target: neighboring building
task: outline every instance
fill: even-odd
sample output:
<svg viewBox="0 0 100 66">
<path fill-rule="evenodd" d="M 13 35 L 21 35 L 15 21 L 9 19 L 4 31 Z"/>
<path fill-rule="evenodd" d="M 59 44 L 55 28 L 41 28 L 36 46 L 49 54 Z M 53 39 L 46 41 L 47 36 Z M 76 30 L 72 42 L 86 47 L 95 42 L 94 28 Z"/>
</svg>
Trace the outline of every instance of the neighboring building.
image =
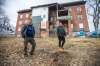
<svg viewBox="0 0 100 66">
<path fill-rule="evenodd" d="M 21 30 L 23 26 L 23 25 L 28 23 L 29 22 L 27 21 L 32 19 L 31 13 L 32 13 L 31 9 L 28 9 L 24 10 L 18 11 L 18 15 L 16 27 L 16 34 L 19 38 L 21 35 Z"/>
<path fill-rule="evenodd" d="M 86 14 L 85 5 L 86 2 L 84 1 L 78 1 L 74 2 L 66 3 L 61 4 L 55 3 L 43 5 L 35 6 L 31 7 L 32 11 L 33 12 L 29 11 L 32 13 L 32 22 L 35 28 L 36 32 L 36 37 L 42 37 L 51 36 L 55 36 L 56 34 L 56 28 L 58 24 L 58 22 L 62 22 L 65 27 L 65 28 L 69 35 L 72 35 L 79 32 L 81 30 L 85 30 L 83 31 L 88 32 L 89 30 L 87 18 Z M 17 21 L 17 26 L 19 22 L 20 21 Z M 25 14 L 29 12 L 26 12 L 24 11 Z M 21 12 L 22 13 L 17 13 L 19 14 L 23 13 Z M 19 28 L 18 26 L 17 29 Z M 24 20 L 26 20 L 25 18 Z"/>
</svg>

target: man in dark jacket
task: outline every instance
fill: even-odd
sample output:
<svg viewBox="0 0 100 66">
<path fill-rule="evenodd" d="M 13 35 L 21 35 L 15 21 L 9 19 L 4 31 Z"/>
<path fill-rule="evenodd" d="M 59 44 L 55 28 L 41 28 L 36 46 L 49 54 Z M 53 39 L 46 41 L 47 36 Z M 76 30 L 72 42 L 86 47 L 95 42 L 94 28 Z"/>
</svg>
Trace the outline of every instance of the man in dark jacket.
<svg viewBox="0 0 100 66">
<path fill-rule="evenodd" d="M 63 48 L 65 41 L 66 32 L 63 25 L 61 24 L 63 23 L 59 23 L 59 26 L 57 28 L 57 34 L 59 42 L 59 47 L 62 48 Z"/>
<path fill-rule="evenodd" d="M 32 23 L 30 23 L 28 24 L 23 26 L 22 31 L 21 33 L 23 38 L 24 38 L 24 53 L 25 51 L 24 55 L 28 56 L 27 49 L 28 44 L 29 42 L 32 46 L 30 53 L 30 55 L 33 55 L 34 53 L 35 48 L 36 44 L 34 39 L 35 33 L 34 27 L 33 27 Z"/>
</svg>

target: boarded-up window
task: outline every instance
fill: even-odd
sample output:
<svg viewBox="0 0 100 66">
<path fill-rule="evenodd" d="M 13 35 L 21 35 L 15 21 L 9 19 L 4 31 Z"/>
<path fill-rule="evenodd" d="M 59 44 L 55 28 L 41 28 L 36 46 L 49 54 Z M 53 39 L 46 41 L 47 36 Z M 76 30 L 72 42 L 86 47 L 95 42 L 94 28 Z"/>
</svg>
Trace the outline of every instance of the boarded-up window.
<svg viewBox="0 0 100 66">
<path fill-rule="evenodd" d="M 83 23 L 80 23 L 79 26 L 81 28 L 83 28 Z"/>
<path fill-rule="evenodd" d="M 46 29 L 46 21 L 42 21 L 41 23 L 41 27 L 42 29 Z"/>
<path fill-rule="evenodd" d="M 19 27 L 18 29 L 19 33 L 21 31 L 21 27 Z"/>
<path fill-rule="evenodd" d="M 20 19 L 24 18 L 23 17 L 22 13 L 20 16 Z"/>
<path fill-rule="evenodd" d="M 22 25 L 22 21 L 19 21 L 19 25 Z"/>
<path fill-rule="evenodd" d="M 26 18 L 29 18 L 29 14 L 26 14 Z"/>
<path fill-rule="evenodd" d="M 78 15 L 77 18 L 79 22 L 82 20 L 82 15 Z"/>
<path fill-rule="evenodd" d="M 29 23 L 28 22 L 28 20 L 25 20 L 25 24 Z"/>
<path fill-rule="evenodd" d="M 81 7 L 78 7 L 77 10 L 78 14 L 79 13 L 82 11 Z"/>
</svg>

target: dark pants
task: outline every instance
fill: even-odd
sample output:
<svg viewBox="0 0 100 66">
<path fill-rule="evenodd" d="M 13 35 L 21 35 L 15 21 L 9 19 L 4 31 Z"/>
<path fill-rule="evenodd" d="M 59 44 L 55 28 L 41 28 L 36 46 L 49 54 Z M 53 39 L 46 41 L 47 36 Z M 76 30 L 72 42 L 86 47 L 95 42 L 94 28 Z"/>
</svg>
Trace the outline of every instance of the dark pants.
<svg viewBox="0 0 100 66">
<path fill-rule="evenodd" d="M 63 48 L 64 44 L 65 44 L 65 37 L 63 36 L 58 36 L 59 43 L 59 47 Z"/>
<path fill-rule="evenodd" d="M 35 49 L 36 44 L 34 39 L 32 38 L 25 38 L 24 41 L 24 51 L 26 55 L 27 53 L 27 47 L 29 42 L 32 46 L 30 53 L 31 54 L 33 54 Z"/>
</svg>

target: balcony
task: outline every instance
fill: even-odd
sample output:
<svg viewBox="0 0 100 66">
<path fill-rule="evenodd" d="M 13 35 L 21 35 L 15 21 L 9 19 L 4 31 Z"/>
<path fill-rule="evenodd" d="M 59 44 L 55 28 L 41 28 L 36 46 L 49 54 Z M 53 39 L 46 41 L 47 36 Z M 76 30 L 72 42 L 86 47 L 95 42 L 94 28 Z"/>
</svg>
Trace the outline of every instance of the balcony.
<svg viewBox="0 0 100 66">
<path fill-rule="evenodd" d="M 72 16 L 59 16 L 58 19 L 61 20 L 72 20 Z"/>
</svg>

